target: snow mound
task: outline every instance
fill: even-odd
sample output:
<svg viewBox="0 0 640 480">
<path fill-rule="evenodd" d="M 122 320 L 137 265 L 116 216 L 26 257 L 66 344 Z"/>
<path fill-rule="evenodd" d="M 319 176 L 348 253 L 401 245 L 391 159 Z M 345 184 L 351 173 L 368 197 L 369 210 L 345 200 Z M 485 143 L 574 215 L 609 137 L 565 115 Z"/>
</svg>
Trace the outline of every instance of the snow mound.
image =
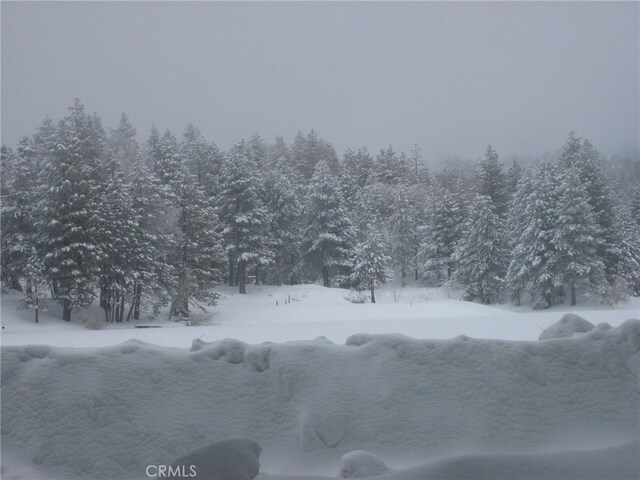
<svg viewBox="0 0 640 480">
<path fill-rule="evenodd" d="M 578 333 L 585 333 L 594 329 L 595 325 L 581 317 L 572 313 L 567 313 L 557 322 L 546 328 L 539 336 L 539 340 L 543 340 L 563 338 L 568 338 Z"/>
<path fill-rule="evenodd" d="M 464 455 L 433 462 L 417 467 L 402 470 L 378 477 L 379 480 L 471 480 L 634 480 L 640 478 L 640 458 L 638 454 L 640 443 L 633 441 L 612 447 L 594 450 L 559 451 L 528 454 L 498 455 Z"/>
<path fill-rule="evenodd" d="M 377 476 L 389 472 L 389 469 L 383 461 L 378 457 L 366 451 L 358 450 L 347 454 L 341 457 L 340 464 L 340 474 L 341 478 L 363 478 Z"/>
<path fill-rule="evenodd" d="M 103 348 L 60 348 L 44 346 L 2 346 L 2 464 L 9 450 L 19 452 L 27 461 L 52 473 L 46 480 L 145 478 L 146 466 L 164 464 L 215 439 L 249 437 L 262 445 L 261 470 L 283 473 L 335 475 L 340 457 L 356 450 L 367 450 L 394 460 L 395 466 L 414 465 L 456 454 L 519 454 L 544 450 L 599 448 L 638 439 L 640 422 L 638 368 L 640 357 L 640 320 L 630 320 L 615 328 L 594 328 L 583 335 L 543 342 L 527 342 L 462 338 L 447 340 L 418 340 L 397 334 L 354 335 L 345 346 L 322 340 L 253 345 L 229 339 L 210 343 L 195 341 L 191 351 L 134 341 Z"/>
<path fill-rule="evenodd" d="M 179 475 L 166 477 L 175 480 L 193 478 L 195 469 L 195 478 L 202 478 L 208 480 L 252 480 L 259 474 L 259 456 L 261 452 L 261 448 L 258 443 L 250 439 L 238 438 L 215 442 L 181 456 L 170 464 L 173 468 L 178 467 Z"/>
</svg>

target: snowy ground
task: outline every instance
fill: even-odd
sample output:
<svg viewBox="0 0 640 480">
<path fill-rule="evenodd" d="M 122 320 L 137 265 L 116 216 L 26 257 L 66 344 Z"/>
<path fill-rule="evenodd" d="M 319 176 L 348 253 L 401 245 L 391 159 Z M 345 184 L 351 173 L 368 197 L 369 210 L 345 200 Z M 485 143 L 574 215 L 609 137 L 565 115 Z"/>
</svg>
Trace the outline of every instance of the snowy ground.
<svg viewBox="0 0 640 480">
<path fill-rule="evenodd" d="M 130 324 L 110 325 L 104 330 L 90 331 L 80 322 L 88 320 L 102 321 L 102 311 L 95 307 L 79 312 L 72 324 L 61 321 L 56 307 L 41 315 L 41 324 L 34 325 L 32 312 L 16 311 L 18 295 L 2 295 L 2 345 L 46 344 L 56 346 L 104 346 L 117 344 L 132 338 L 159 345 L 188 348 L 195 337 L 210 341 L 233 338 L 250 343 L 309 340 L 322 336 L 341 344 L 351 335 L 357 333 L 399 333 L 416 338 L 446 339 L 462 335 L 477 338 L 495 338 L 515 340 L 536 340 L 542 331 L 568 312 L 575 312 L 595 324 L 606 322 L 615 326 L 630 318 L 640 318 L 640 299 L 636 298 L 614 308 L 603 306 L 556 307 L 550 310 L 532 312 L 530 308 L 516 308 L 505 305 L 489 306 L 449 299 L 444 290 L 412 287 L 401 289 L 385 288 L 378 292 L 378 304 L 353 304 L 344 299 L 349 291 L 312 285 L 282 286 L 249 286 L 247 295 L 238 295 L 235 288 L 219 287 L 223 296 L 216 307 L 208 307 L 208 313 L 195 311 L 194 316 L 198 322 L 206 325 L 186 327 L 182 324 L 166 321 L 166 313 L 153 321 L 144 317 L 140 323 L 162 325 L 162 328 L 139 329 Z M 284 304 L 289 297 L 292 303 Z"/>
<path fill-rule="evenodd" d="M 80 322 L 102 318 L 99 308 L 90 308 L 69 324 L 58 319 L 56 310 L 43 314 L 39 325 L 33 324 L 31 312 L 16 311 L 17 295 L 2 295 L 2 479 L 45 480 L 143 479 L 146 465 L 166 464 L 213 441 L 248 436 L 262 445 L 259 480 L 329 478 L 379 468 L 352 452 L 365 449 L 389 470 L 377 478 L 390 480 L 449 479 L 458 480 L 637 479 L 639 475 L 640 386 L 637 373 L 640 360 L 640 321 L 624 321 L 638 316 L 638 298 L 617 307 L 558 308 L 542 312 L 504 306 L 487 306 L 447 299 L 443 290 L 415 288 L 379 291 L 377 304 L 354 304 L 345 300 L 346 291 L 308 285 L 291 287 L 250 286 L 245 297 L 226 287 L 219 305 L 194 319 L 207 325 L 187 326 L 145 318 L 140 323 L 159 325 L 163 328 L 138 329 L 128 324 L 90 331 Z M 536 340 L 544 328 L 550 336 L 592 327 L 576 319 L 552 327 L 567 312 L 577 313 L 593 324 L 610 323 L 565 339 Z M 344 461 L 366 462 L 357 468 Z"/>
</svg>

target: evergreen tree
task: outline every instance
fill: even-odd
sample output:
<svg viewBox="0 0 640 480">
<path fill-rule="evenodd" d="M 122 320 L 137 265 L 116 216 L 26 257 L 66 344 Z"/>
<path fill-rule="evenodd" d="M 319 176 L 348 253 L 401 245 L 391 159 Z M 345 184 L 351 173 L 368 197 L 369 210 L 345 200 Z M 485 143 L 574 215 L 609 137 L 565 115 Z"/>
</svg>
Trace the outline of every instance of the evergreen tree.
<svg viewBox="0 0 640 480">
<path fill-rule="evenodd" d="M 397 185 L 401 184 L 406 185 L 408 176 L 408 164 L 405 154 L 397 155 L 390 145 L 386 150 L 381 150 L 379 154 L 376 158 L 375 167 L 375 173 L 378 181 L 384 184 L 391 185 Z"/>
<path fill-rule="evenodd" d="M 355 252 L 355 262 L 351 276 L 353 282 L 370 290 L 370 298 L 372 303 L 376 303 L 375 294 L 375 287 L 383 284 L 388 281 L 388 266 L 390 259 L 386 252 L 388 248 L 382 236 L 377 232 L 375 228 L 369 228 L 365 240 L 357 245 Z"/>
<path fill-rule="evenodd" d="M 23 276 L 35 239 L 36 231 L 34 225 L 38 221 L 40 212 L 38 206 L 39 195 L 38 174 L 40 168 L 36 152 L 31 141 L 25 137 L 19 143 L 15 153 L 3 146 L 2 155 L 2 271 L 3 280 L 16 290 L 23 290 L 19 280 Z"/>
<path fill-rule="evenodd" d="M 324 286 L 330 286 L 330 275 L 345 272 L 350 268 L 352 256 L 354 235 L 353 227 L 343 206 L 336 180 L 329 170 L 328 165 L 324 162 L 320 162 L 316 166 L 310 185 L 310 189 L 306 209 L 306 227 L 303 234 L 302 250 L 304 263 L 311 269 L 320 272 Z"/>
<path fill-rule="evenodd" d="M 601 293 L 605 285 L 604 272 L 604 266 L 597 253 L 598 233 L 598 227 L 595 221 L 592 208 L 589 204 L 586 191 L 583 185 L 578 170 L 574 165 L 565 170 L 559 189 L 557 211 L 555 215 L 557 223 L 553 233 L 552 241 L 555 252 L 558 257 L 558 265 L 563 283 L 569 287 L 572 306 L 576 304 L 576 288 L 583 287 L 592 292 Z"/>
<path fill-rule="evenodd" d="M 98 163 L 104 143 L 99 130 L 91 117 L 86 114 L 81 103 L 77 99 L 69 113 L 59 124 L 57 130 L 57 141 L 49 163 L 46 167 L 46 195 L 43 204 L 42 239 L 42 250 L 47 253 L 44 259 L 46 273 L 52 283 L 54 297 L 63 305 L 63 320 L 71 321 L 71 312 L 74 307 L 88 305 L 94 299 L 94 289 L 99 273 L 100 254 L 99 241 L 99 200 L 100 188 L 97 178 L 99 170 Z"/>
<path fill-rule="evenodd" d="M 123 113 L 116 129 L 111 129 L 107 145 L 107 155 L 112 159 L 117 162 L 125 177 L 126 178 L 130 176 L 133 165 L 139 153 L 139 147 L 136 138 L 136 130 L 130 122 L 127 116 Z"/>
<path fill-rule="evenodd" d="M 416 221 L 416 214 L 410 201 L 409 194 L 405 187 L 400 187 L 397 192 L 393 204 L 392 209 L 393 213 L 389 219 L 389 223 L 391 243 L 391 253 L 392 263 L 397 275 L 400 278 L 401 286 L 406 286 L 407 282 L 407 278 L 414 267 L 414 258 L 416 254 L 418 242 L 418 235 Z"/>
<path fill-rule="evenodd" d="M 298 199 L 296 190 L 287 177 L 276 169 L 267 179 L 265 186 L 266 207 L 269 215 L 269 238 L 271 239 L 274 258 L 274 268 L 272 280 L 279 286 L 283 282 L 291 284 L 294 280 L 294 270 L 300 256 L 301 228 L 300 222 L 302 213 L 302 207 Z"/>
<path fill-rule="evenodd" d="M 133 297 L 133 319 L 139 319 L 142 307 L 146 304 L 152 306 L 155 310 L 168 304 L 167 299 L 175 297 L 176 285 L 176 275 L 174 266 L 168 262 L 168 254 L 171 250 L 172 242 L 172 233 L 175 228 L 171 202 L 175 201 L 171 191 L 153 175 L 139 156 L 134 164 L 130 189 L 132 215 L 136 222 L 129 256 Z"/>
<path fill-rule="evenodd" d="M 507 283 L 512 297 L 523 290 L 523 285 L 526 281 L 526 289 L 532 296 L 534 308 L 546 308 L 560 301 L 562 294 L 560 290 L 562 283 L 561 267 L 558 263 L 559 257 L 555 249 L 554 238 L 557 221 L 557 201 L 556 169 L 548 163 L 543 163 L 532 176 L 530 186 L 523 182 L 517 197 L 521 197 L 524 208 L 519 214 L 523 217 L 515 223 L 518 227 L 517 237 L 511 245 L 515 245 L 507 273 Z"/>
<path fill-rule="evenodd" d="M 261 182 L 258 176 L 257 166 L 244 154 L 241 148 L 236 148 L 232 154 L 227 158 L 223 167 L 220 192 L 217 202 L 223 227 L 222 237 L 224 242 L 228 266 L 228 275 L 229 285 L 238 284 L 240 294 L 246 294 L 247 267 L 251 265 L 269 266 L 273 260 L 268 234 L 269 222 L 268 213 L 262 202 Z"/>
<path fill-rule="evenodd" d="M 434 275 L 439 283 L 450 279 L 454 271 L 454 265 L 453 252 L 462 235 L 466 213 L 466 206 L 461 188 L 462 180 L 450 169 L 446 168 L 437 178 L 429 200 L 427 220 L 422 230 L 422 238 L 419 255 L 421 260 L 425 276 Z"/>
<path fill-rule="evenodd" d="M 521 175 L 514 192 L 511 202 L 507 220 L 507 238 L 509 250 L 511 252 L 510 261 L 506 282 L 510 296 L 517 306 L 521 305 L 522 297 L 528 282 L 529 266 L 525 260 L 525 255 L 526 251 L 520 245 L 521 238 L 530 221 L 528 217 L 524 215 L 527 207 L 527 203 L 532 195 L 532 175 L 530 170 L 524 170 Z"/>
<path fill-rule="evenodd" d="M 453 256 L 457 266 L 454 277 L 457 282 L 464 286 L 466 296 L 470 299 L 477 299 L 486 304 L 500 302 L 506 268 L 507 253 L 503 229 L 494 204 L 490 197 L 478 194 L 472 203 L 464 234 L 457 246 Z"/>
<path fill-rule="evenodd" d="M 478 180 L 478 194 L 490 197 L 496 208 L 496 212 L 499 217 L 503 217 L 506 213 L 508 206 L 508 202 L 507 181 L 502 171 L 502 167 L 497 152 L 489 145 L 487 148 L 484 159 L 480 163 L 477 174 Z"/>
<path fill-rule="evenodd" d="M 190 177 L 190 181 L 179 186 L 176 193 L 178 199 L 179 213 L 179 226 L 180 232 L 176 241 L 175 262 L 175 267 L 177 282 L 176 292 L 172 303 L 171 314 L 178 316 L 189 316 L 189 303 L 194 300 L 214 304 L 218 296 L 213 290 L 219 280 L 219 272 L 218 265 L 221 255 L 218 231 L 218 218 L 213 207 L 205 196 L 203 188 L 197 185 L 197 181 L 194 177 Z"/>
<path fill-rule="evenodd" d="M 35 312 L 35 323 L 39 323 L 39 311 L 45 312 L 48 308 L 46 291 L 47 282 L 44 270 L 44 266 L 34 246 L 32 247 L 23 274 L 26 280 L 27 285 L 20 302 L 20 308 L 25 309 L 33 309 Z"/>
</svg>

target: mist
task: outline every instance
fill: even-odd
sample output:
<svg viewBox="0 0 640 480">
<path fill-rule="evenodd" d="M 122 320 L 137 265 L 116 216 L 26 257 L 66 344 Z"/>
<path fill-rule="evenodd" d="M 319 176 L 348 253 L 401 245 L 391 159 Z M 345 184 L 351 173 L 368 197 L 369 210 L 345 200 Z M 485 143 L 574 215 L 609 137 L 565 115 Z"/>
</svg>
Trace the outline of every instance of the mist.
<svg viewBox="0 0 640 480">
<path fill-rule="evenodd" d="M 80 97 L 90 111 L 96 111 L 108 126 L 114 125 L 122 111 L 128 114 L 144 141 L 152 124 L 180 135 L 189 122 L 199 127 L 206 137 L 225 149 L 256 131 L 269 141 L 279 134 L 290 140 L 297 131 L 314 129 L 340 151 L 365 145 L 373 152 L 392 143 L 395 149 L 408 151 L 415 142 L 421 146 L 426 160 L 480 157 L 489 142 L 503 155 L 538 156 L 561 147 L 571 130 L 588 139 L 603 153 L 628 155 L 640 152 L 639 7 L 638 2 L 512 3 L 306 3 L 68 2 L 2 2 L 2 142 L 11 145 L 35 130 L 44 117 L 61 118 L 75 97 Z"/>
</svg>

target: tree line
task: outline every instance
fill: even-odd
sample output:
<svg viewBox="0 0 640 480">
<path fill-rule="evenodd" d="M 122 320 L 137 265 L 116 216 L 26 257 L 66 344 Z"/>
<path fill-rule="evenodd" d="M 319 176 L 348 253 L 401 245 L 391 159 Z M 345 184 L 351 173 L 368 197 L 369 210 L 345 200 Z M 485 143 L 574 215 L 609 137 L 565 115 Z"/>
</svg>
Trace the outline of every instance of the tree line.
<svg viewBox="0 0 640 480">
<path fill-rule="evenodd" d="M 507 170 L 491 146 L 471 172 L 446 167 L 434 174 L 427 168 L 416 145 L 408 155 L 389 147 L 372 156 L 365 148 L 346 151 L 340 160 L 333 146 L 312 132 L 297 134 L 289 146 L 281 136 L 270 144 L 255 134 L 224 152 L 190 124 L 180 139 L 168 131 L 161 135 L 155 127 L 144 144 L 138 145 L 136 130 L 124 113 L 115 129 L 105 129 L 98 115 L 89 115 L 78 99 L 58 122 L 46 118 L 33 136 L 23 138 L 13 149 L 2 145 L 2 246 L 2 283 L 23 292 L 23 307 L 42 311 L 49 296 L 61 304 L 63 320 L 71 321 L 72 311 L 98 300 L 108 322 L 122 322 L 140 318 L 141 311 L 169 306 L 171 316 L 186 317 L 194 306 L 216 302 L 215 286 L 224 281 L 246 294 L 246 283 L 292 284 L 321 281 L 323 285 L 367 290 L 375 303 L 375 287 L 391 280 L 404 287 L 411 279 L 460 289 L 467 299 L 490 304 L 509 300 L 542 308 L 564 302 L 566 295 L 574 305 L 581 293 L 603 302 L 614 302 L 629 294 L 640 295 L 640 189 L 623 188 L 608 176 L 599 154 L 591 144 L 571 133 L 558 159 L 524 167 L 514 160 Z"/>
</svg>

